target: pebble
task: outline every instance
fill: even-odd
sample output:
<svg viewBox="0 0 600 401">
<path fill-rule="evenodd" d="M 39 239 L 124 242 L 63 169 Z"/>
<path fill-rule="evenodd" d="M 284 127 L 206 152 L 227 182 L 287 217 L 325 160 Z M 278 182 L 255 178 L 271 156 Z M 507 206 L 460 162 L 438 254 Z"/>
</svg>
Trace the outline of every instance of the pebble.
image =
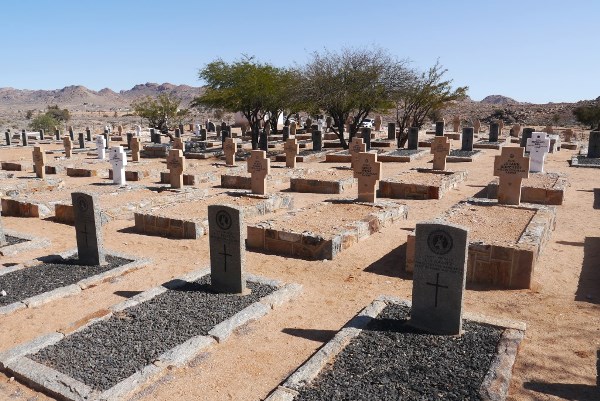
<svg viewBox="0 0 600 401">
<path fill-rule="evenodd" d="M 5 297 L 7 296 L 7 292 L 5 290 L 1 290 L 3 291 L 0 291 L 0 296 Z"/>
</svg>

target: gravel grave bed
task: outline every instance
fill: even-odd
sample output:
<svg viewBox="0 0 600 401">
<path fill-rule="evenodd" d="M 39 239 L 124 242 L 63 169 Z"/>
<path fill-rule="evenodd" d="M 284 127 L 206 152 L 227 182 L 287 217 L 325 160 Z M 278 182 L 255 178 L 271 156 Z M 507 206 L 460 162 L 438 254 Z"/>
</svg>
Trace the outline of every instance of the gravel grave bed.
<svg viewBox="0 0 600 401">
<path fill-rule="evenodd" d="M 401 305 L 389 305 L 337 356 L 333 364 L 327 371 L 323 371 L 311 384 L 302 388 L 294 401 L 381 400 L 480 400 L 479 389 L 495 355 L 502 329 L 465 320 L 463 325 L 464 333 L 461 337 L 432 335 L 418 331 L 408 326 L 409 308 Z"/>
<path fill-rule="evenodd" d="M 150 300 L 124 310 L 103 321 L 99 322 L 69 336 L 57 343 L 41 350 L 29 358 L 74 378 L 97 390 L 105 391 L 154 361 L 163 353 L 183 343 L 193 337 L 206 334 L 217 324 L 229 318 L 253 303 L 275 291 L 274 287 L 249 281 L 247 285 L 252 292 L 248 295 L 225 294 L 213 293 L 210 286 L 210 276 L 205 276 L 196 281 L 158 295 Z"/>
<path fill-rule="evenodd" d="M 28 241 L 30 240 L 7 235 L 5 235 L 6 243 L 5 245 L 0 246 L 0 248 L 4 247 L 5 246 L 9 246 L 18 244 L 23 243 Z"/>
<path fill-rule="evenodd" d="M 441 186 L 443 178 L 450 177 L 446 174 L 435 173 L 431 172 L 421 172 L 412 170 L 414 171 L 408 171 L 392 177 L 384 179 L 387 181 L 410 184 L 415 184 L 433 186 Z"/>
<path fill-rule="evenodd" d="M 576 156 L 579 164 L 596 165 L 600 165 L 600 158 L 589 158 L 586 156 L 582 155 L 578 155 Z"/>
<path fill-rule="evenodd" d="M 78 261 L 77 257 L 66 259 L 60 263 L 45 263 L 17 270 L 0 276 L 0 291 L 5 290 L 8 296 L 0 297 L 0 306 L 11 304 L 55 289 L 73 284 L 81 280 L 124 265 L 133 261 L 109 255 L 106 255 L 107 264 L 100 266 L 91 266 L 77 265 Z"/>
<path fill-rule="evenodd" d="M 477 154 L 481 152 L 476 150 L 470 151 L 462 150 L 458 149 L 454 149 L 453 151 L 452 149 L 449 156 L 462 157 L 471 157 L 476 154 Z"/>
<path fill-rule="evenodd" d="M 394 156 L 407 156 L 415 154 L 422 152 L 422 149 L 397 149 L 388 153 L 387 154 L 387 155 Z"/>
<path fill-rule="evenodd" d="M 548 189 L 553 187 L 556 183 L 558 179 L 558 176 L 554 174 L 542 173 L 530 173 L 529 178 L 524 179 L 522 182 L 522 186 Z"/>
<path fill-rule="evenodd" d="M 353 171 L 349 169 L 327 169 L 329 170 L 311 171 L 305 175 L 298 178 L 309 180 L 335 181 L 346 179 L 353 178 Z"/>
<path fill-rule="evenodd" d="M 469 242 L 473 243 L 479 241 L 489 244 L 501 244 L 512 245 L 516 244 L 536 212 L 535 210 L 519 208 L 504 207 L 500 205 L 484 206 L 465 203 L 461 207 L 454 210 L 451 216 L 444 217 L 444 222 L 460 225 L 469 229 Z"/>
</svg>

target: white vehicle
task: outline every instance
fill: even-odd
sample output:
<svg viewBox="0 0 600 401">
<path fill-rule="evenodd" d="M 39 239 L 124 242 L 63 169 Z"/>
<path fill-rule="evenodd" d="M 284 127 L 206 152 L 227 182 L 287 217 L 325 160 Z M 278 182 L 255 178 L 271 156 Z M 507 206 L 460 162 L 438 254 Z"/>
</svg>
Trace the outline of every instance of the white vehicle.
<svg viewBox="0 0 600 401">
<path fill-rule="evenodd" d="M 360 128 L 373 128 L 374 124 L 374 119 L 367 118 L 366 117 L 360 125 Z"/>
</svg>

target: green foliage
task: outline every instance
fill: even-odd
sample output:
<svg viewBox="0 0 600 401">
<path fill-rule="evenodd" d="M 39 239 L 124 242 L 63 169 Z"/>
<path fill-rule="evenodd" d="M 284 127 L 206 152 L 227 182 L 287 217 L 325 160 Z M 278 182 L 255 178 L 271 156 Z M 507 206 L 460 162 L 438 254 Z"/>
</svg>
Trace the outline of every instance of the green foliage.
<svg viewBox="0 0 600 401">
<path fill-rule="evenodd" d="M 590 105 L 588 106 L 580 106 L 573 109 L 573 114 L 578 122 L 582 124 L 586 125 L 593 129 L 599 127 L 600 121 L 600 105 Z"/>
<path fill-rule="evenodd" d="M 179 109 L 181 100 L 172 95 L 162 93 L 155 98 L 148 96 L 132 103 L 131 107 L 133 108 L 135 115 L 139 116 L 147 120 L 150 127 L 159 129 L 163 133 L 167 134 L 170 127 L 175 126 L 182 122 L 189 112 L 189 109 Z"/>
<path fill-rule="evenodd" d="M 34 131 L 38 131 L 43 128 L 45 132 L 50 133 L 54 133 L 55 127 L 60 125 L 60 122 L 56 119 L 49 113 L 44 113 L 46 114 L 41 114 L 37 116 L 30 122 L 29 127 Z"/>
<path fill-rule="evenodd" d="M 50 115 L 52 117 L 56 120 L 60 122 L 66 122 L 70 120 L 71 118 L 70 113 L 68 109 L 59 109 L 58 105 L 52 105 L 54 106 L 49 106 L 48 105 L 46 114 Z"/>
</svg>

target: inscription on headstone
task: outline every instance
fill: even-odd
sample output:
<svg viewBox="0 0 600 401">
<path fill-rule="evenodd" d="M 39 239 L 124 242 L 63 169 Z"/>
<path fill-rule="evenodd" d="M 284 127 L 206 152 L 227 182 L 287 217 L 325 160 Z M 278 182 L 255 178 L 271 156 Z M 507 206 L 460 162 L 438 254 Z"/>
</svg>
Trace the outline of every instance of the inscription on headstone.
<svg viewBox="0 0 600 401">
<path fill-rule="evenodd" d="M 382 163 L 377 161 L 377 154 L 373 153 L 363 152 L 358 154 L 357 158 L 354 165 L 354 177 L 358 179 L 358 201 L 372 203 L 376 201 L 376 186 L 382 175 Z"/>
<path fill-rule="evenodd" d="M 354 137 L 350 143 L 349 148 L 349 152 L 351 156 L 351 166 L 353 169 L 356 164 L 358 157 L 361 152 L 366 152 L 366 146 L 364 143 L 363 139 L 358 137 Z"/>
<path fill-rule="evenodd" d="M 251 155 L 247 160 L 247 169 L 251 176 L 251 192 L 255 194 L 265 195 L 267 192 L 267 177 L 270 173 L 270 160 L 266 156 L 266 152 L 262 150 L 252 150 Z"/>
<path fill-rule="evenodd" d="M 498 196 L 498 204 L 520 205 L 522 178 L 529 178 L 529 172 L 530 162 L 529 158 L 524 156 L 524 148 L 518 147 L 503 147 L 500 156 L 495 156 L 494 165 L 494 175 L 499 177 Z"/>
<path fill-rule="evenodd" d="M 99 134 L 96 138 L 97 156 L 98 159 L 103 160 L 105 159 L 106 147 L 106 140 L 104 136 Z"/>
<path fill-rule="evenodd" d="M 440 137 L 435 137 L 432 143 L 430 152 L 434 155 L 433 162 L 433 170 L 446 170 L 446 159 L 450 152 L 451 144 L 448 138 L 444 136 Z"/>
<path fill-rule="evenodd" d="M 78 192 L 73 192 L 71 196 L 73 208 L 79 263 L 86 265 L 100 265 L 105 263 L 105 255 L 103 245 L 103 239 L 101 227 L 101 213 L 95 195 Z"/>
<path fill-rule="evenodd" d="M 544 172 L 544 163 L 547 155 L 550 150 L 550 140 L 545 132 L 533 132 L 532 137 L 527 140 L 527 145 L 526 149 L 530 155 L 530 165 L 529 172 Z"/>
<path fill-rule="evenodd" d="M 113 183 L 120 185 L 124 185 L 126 181 L 125 176 L 125 167 L 127 164 L 127 158 L 125 152 L 121 146 L 117 146 L 110 149 L 109 157 L 110 163 L 112 167 L 113 173 Z"/>
</svg>

